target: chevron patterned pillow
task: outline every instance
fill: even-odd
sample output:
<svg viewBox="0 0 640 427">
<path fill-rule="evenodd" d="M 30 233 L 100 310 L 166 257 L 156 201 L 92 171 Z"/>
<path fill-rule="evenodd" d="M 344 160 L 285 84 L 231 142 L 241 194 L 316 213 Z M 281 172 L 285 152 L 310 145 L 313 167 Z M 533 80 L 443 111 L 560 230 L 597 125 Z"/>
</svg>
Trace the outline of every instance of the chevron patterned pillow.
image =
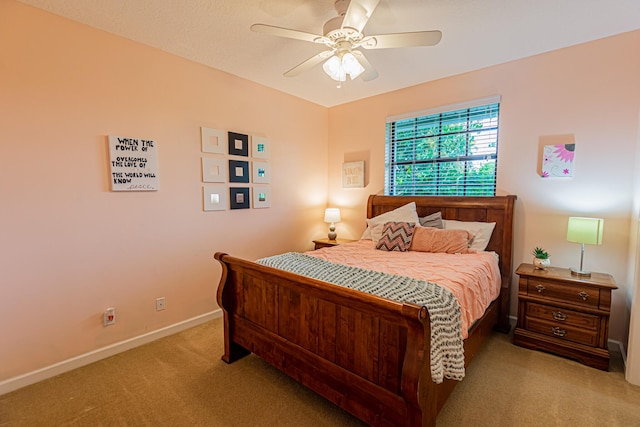
<svg viewBox="0 0 640 427">
<path fill-rule="evenodd" d="M 411 244 L 415 224 L 406 222 L 388 222 L 384 224 L 381 237 L 376 244 L 376 249 L 387 251 L 408 251 Z"/>
</svg>

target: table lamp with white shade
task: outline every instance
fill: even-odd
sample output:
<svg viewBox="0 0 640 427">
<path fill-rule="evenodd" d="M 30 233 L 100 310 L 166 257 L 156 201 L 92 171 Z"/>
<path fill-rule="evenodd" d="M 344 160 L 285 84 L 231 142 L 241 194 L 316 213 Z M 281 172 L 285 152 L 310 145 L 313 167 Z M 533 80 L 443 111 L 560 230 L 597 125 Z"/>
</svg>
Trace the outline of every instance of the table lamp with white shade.
<svg viewBox="0 0 640 427">
<path fill-rule="evenodd" d="M 567 240 L 571 242 L 581 243 L 581 251 L 580 266 L 579 270 L 572 268 L 570 273 L 573 275 L 585 277 L 591 277 L 591 272 L 583 269 L 584 247 L 585 244 L 589 244 L 600 245 L 602 242 L 604 220 L 600 218 L 570 217 L 568 221 L 567 234 Z"/>
<path fill-rule="evenodd" d="M 337 233 L 335 231 L 335 223 L 341 221 L 341 216 L 339 208 L 325 208 L 324 222 L 330 223 L 330 226 L 328 236 L 329 240 L 335 241 L 337 237 Z"/>
</svg>

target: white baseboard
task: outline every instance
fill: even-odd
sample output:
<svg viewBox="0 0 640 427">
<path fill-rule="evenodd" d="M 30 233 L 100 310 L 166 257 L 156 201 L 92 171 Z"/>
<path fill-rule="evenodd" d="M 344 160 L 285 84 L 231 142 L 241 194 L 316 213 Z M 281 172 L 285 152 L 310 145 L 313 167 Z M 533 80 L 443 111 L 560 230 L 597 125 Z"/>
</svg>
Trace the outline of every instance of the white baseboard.
<svg viewBox="0 0 640 427">
<path fill-rule="evenodd" d="M 161 338 L 174 334 L 198 325 L 222 316 L 221 308 L 213 311 L 151 332 L 100 348 L 40 369 L 5 380 L 0 382 L 0 396 L 7 393 L 89 364 Z"/>
</svg>

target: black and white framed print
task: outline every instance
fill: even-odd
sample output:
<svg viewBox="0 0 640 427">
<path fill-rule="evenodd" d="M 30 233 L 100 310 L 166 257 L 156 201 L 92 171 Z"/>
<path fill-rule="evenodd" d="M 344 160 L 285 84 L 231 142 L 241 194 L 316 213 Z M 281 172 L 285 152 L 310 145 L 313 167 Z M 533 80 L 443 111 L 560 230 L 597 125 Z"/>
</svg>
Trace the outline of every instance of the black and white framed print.
<svg viewBox="0 0 640 427">
<path fill-rule="evenodd" d="M 250 208 L 249 187 L 232 187 L 229 189 L 230 193 L 230 209 L 246 209 Z"/>
<path fill-rule="evenodd" d="M 245 161 L 229 160 L 229 182 L 236 183 L 250 183 L 249 168 L 249 162 Z"/>
<path fill-rule="evenodd" d="M 249 156 L 249 139 L 248 135 L 232 132 L 228 132 L 228 154 L 233 155 L 247 157 Z"/>
</svg>

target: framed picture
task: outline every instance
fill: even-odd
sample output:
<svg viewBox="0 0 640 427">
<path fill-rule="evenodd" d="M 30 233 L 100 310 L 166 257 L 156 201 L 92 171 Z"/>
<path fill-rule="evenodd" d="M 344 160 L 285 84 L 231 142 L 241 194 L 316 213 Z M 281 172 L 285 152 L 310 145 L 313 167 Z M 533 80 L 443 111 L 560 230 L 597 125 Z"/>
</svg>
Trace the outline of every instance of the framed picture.
<svg viewBox="0 0 640 427">
<path fill-rule="evenodd" d="M 228 160 L 229 168 L 229 182 L 240 183 L 250 183 L 249 168 L 249 161 L 244 161 Z"/>
<path fill-rule="evenodd" d="M 225 133 L 224 131 L 211 128 L 201 127 L 201 136 L 202 152 L 209 153 L 222 154 L 226 154 L 225 147 Z"/>
<path fill-rule="evenodd" d="M 270 201 L 270 191 L 269 186 L 253 186 L 253 208 L 257 209 L 260 208 L 268 208 L 271 206 Z"/>
<path fill-rule="evenodd" d="M 349 162 L 343 163 L 342 177 L 343 181 L 343 188 L 364 188 L 364 173 L 365 161 L 357 161 L 355 162 Z"/>
<path fill-rule="evenodd" d="M 110 159 L 109 163 L 110 170 L 111 191 L 157 191 L 159 186 L 158 177 L 157 150 L 157 143 L 153 140 L 108 135 Z"/>
<path fill-rule="evenodd" d="M 265 162 L 252 162 L 252 170 L 253 182 L 262 184 L 266 183 L 270 183 L 270 170 L 269 163 Z"/>
<path fill-rule="evenodd" d="M 252 156 L 255 158 L 269 158 L 269 142 L 268 138 L 256 136 L 252 136 Z"/>
<path fill-rule="evenodd" d="M 203 203 L 204 211 L 226 210 L 227 206 L 227 190 L 225 186 L 215 185 L 217 186 L 204 186 L 203 191 Z"/>
<path fill-rule="evenodd" d="M 239 156 L 248 157 L 249 153 L 249 146 L 248 139 L 249 139 L 248 135 L 232 132 L 228 132 L 228 155 L 234 155 Z"/>
<path fill-rule="evenodd" d="M 250 207 L 249 192 L 249 187 L 229 187 L 230 197 L 230 209 L 247 209 Z"/>
<path fill-rule="evenodd" d="M 575 143 L 570 144 L 563 144 L 545 145 L 543 148 L 542 171 L 541 176 L 544 178 L 569 178 L 573 177 L 574 170 L 575 148 Z"/>
<path fill-rule="evenodd" d="M 224 158 L 220 158 L 202 157 L 202 178 L 203 182 L 226 182 L 227 170 L 226 172 L 227 163 Z"/>
</svg>

